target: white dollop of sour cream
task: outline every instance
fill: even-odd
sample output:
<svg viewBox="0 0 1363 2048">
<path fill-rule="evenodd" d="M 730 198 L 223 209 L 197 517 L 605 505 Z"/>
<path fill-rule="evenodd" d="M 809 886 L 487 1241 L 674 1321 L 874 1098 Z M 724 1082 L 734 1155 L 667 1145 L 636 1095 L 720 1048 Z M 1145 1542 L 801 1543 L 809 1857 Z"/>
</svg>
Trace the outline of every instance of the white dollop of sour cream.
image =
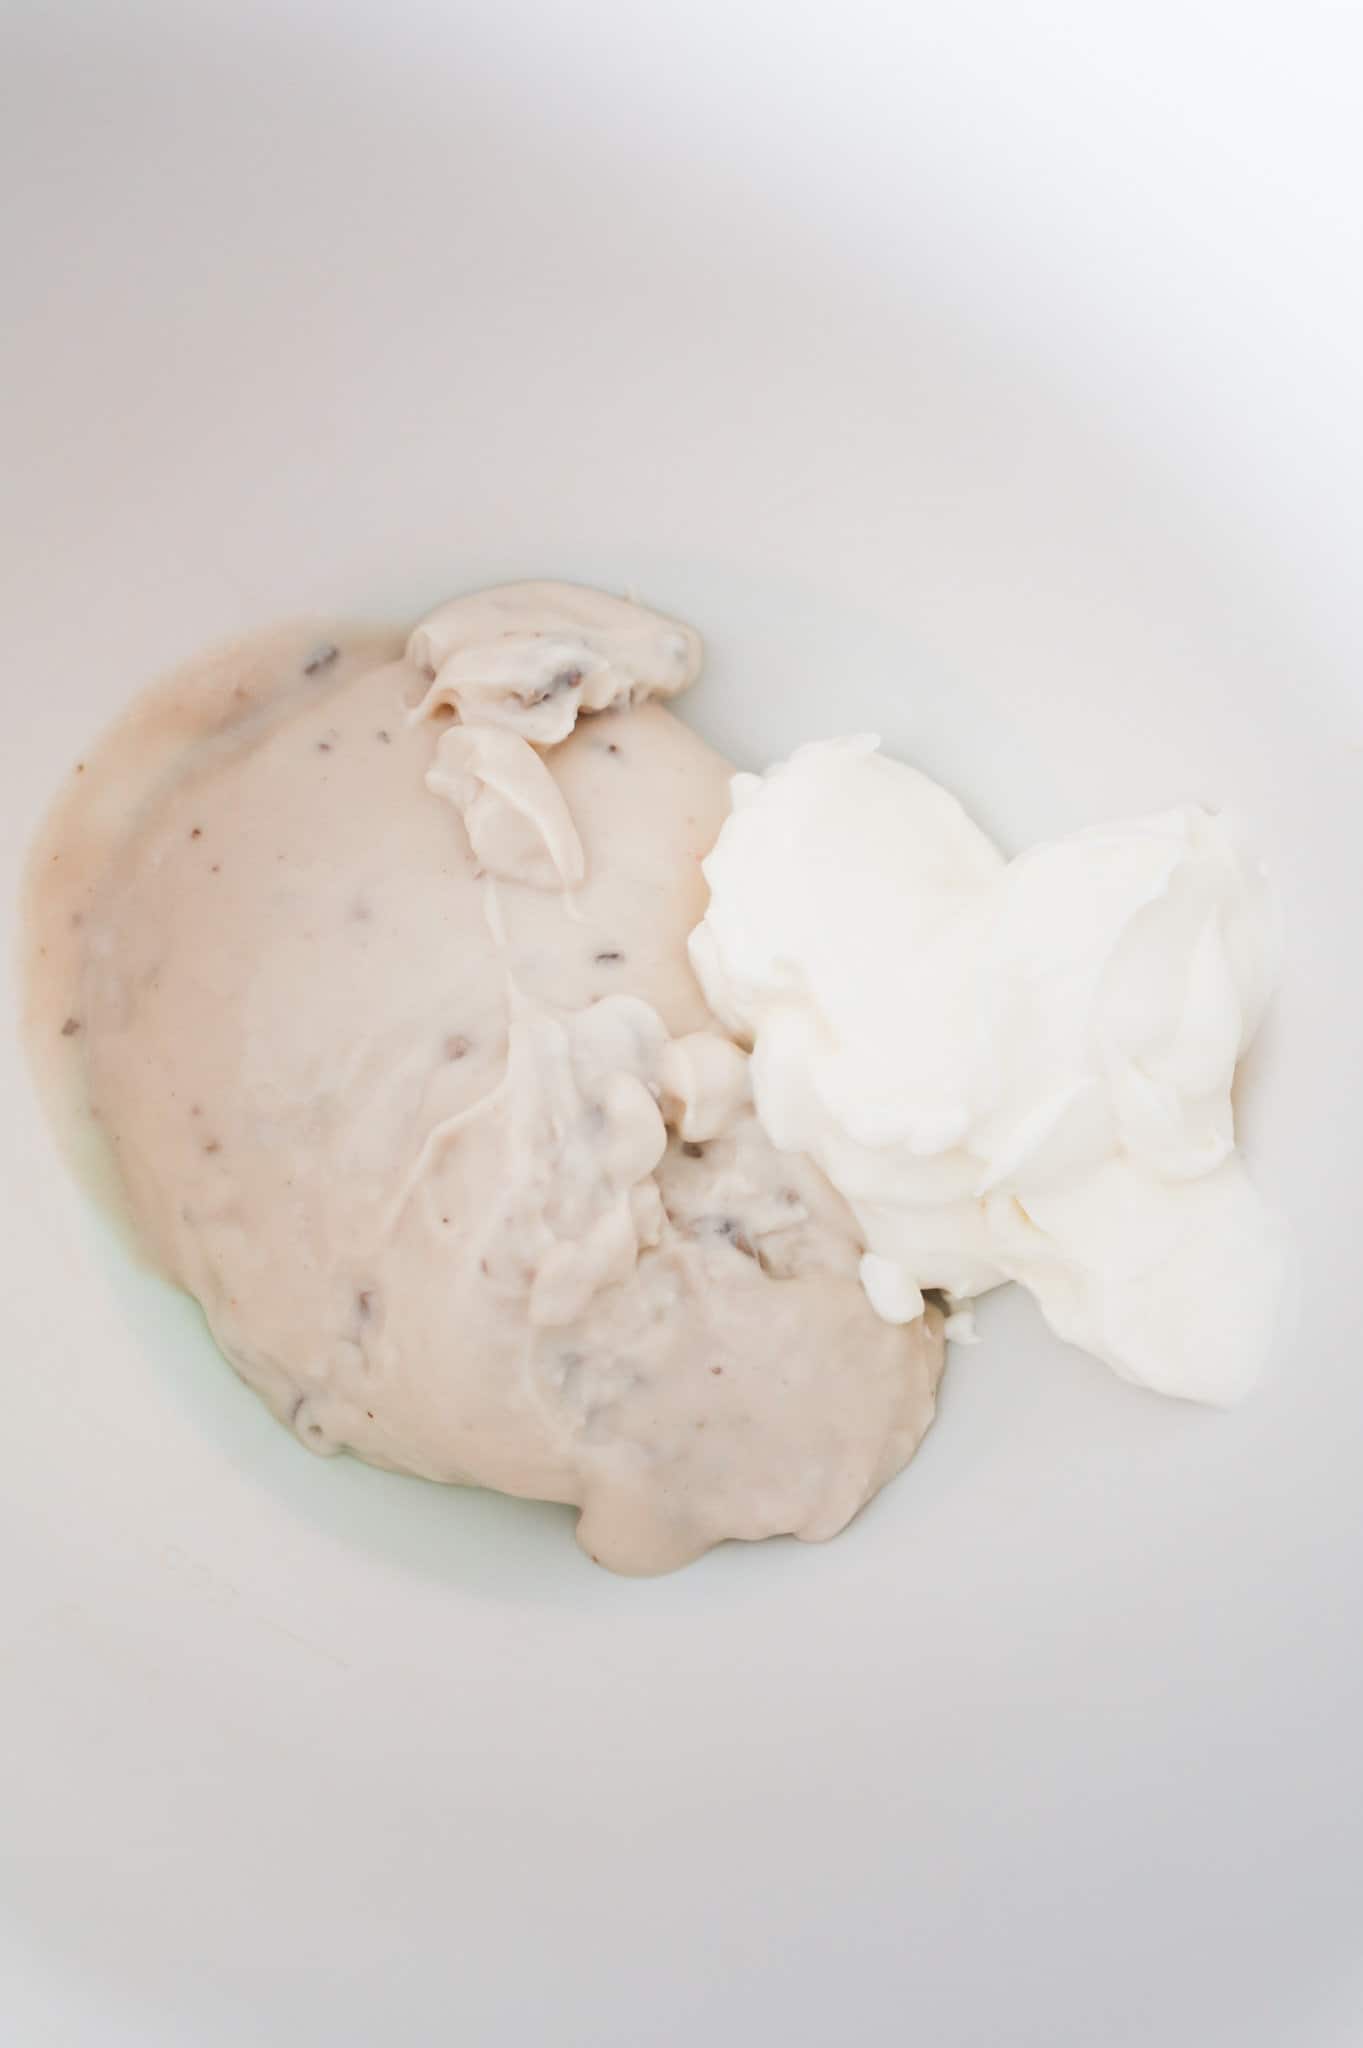
<svg viewBox="0 0 1363 2048">
<path fill-rule="evenodd" d="M 1227 1404 L 1253 1382 L 1271 1338 L 1285 1263 L 1278 1231 L 1236 1152 L 1230 1085 L 1275 981 L 1279 948 L 1276 900 L 1230 819 L 1191 805 L 1071 836 L 1006 860 L 947 791 L 864 736 L 806 746 L 764 777 L 735 777 L 732 813 L 704 866 L 712 902 L 691 939 L 692 960 L 714 1011 L 754 1048 L 750 1074 L 758 1115 L 778 1148 L 811 1153 L 856 1212 L 868 1246 L 862 1277 L 873 1306 L 889 1321 L 911 1320 L 930 1287 L 963 1301 L 1012 1278 L 1032 1292 L 1052 1329 L 1128 1378 L 1168 1393 Z"/>
</svg>

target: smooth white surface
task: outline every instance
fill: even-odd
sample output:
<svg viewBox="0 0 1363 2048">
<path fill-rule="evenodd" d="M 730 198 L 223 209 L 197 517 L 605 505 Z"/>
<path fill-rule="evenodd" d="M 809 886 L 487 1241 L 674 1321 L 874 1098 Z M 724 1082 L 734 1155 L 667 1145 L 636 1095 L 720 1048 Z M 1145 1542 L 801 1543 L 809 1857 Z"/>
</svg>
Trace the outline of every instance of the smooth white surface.
<svg viewBox="0 0 1363 2048">
<path fill-rule="evenodd" d="M 1287 894 L 1292 943 L 1284 994 L 1255 1052 L 1244 1126 L 1253 1165 L 1291 1211 L 1311 1314 L 1258 1395 L 1228 1417 L 1142 1397 L 1045 1340 L 1023 1301 L 987 1301 L 920 1460 L 839 1543 L 724 1552 L 672 1581 L 626 1585 L 589 1571 L 556 1514 L 307 1459 L 208 1352 L 191 1311 L 127 1269 L 84 1214 L 7 1055 L 0 1853 L 0 2006 L 7 2038 L 76 2044 L 471 2042 L 802 2044 L 909 2034 L 934 2046 L 1328 2048 L 1359 2038 L 1360 1701 L 1357 1206 L 1359 971 L 1353 927 L 1363 733 L 1355 553 L 1361 457 L 1358 14 L 1329 4 L 1054 4 L 569 6 L 11 1 L 4 20 L 4 745 L 0 832 L 11 871 L 47 792 L 98 721 L 145 677 L 219 634 L 309 608 L 410 618 L 453 589 L 530 573 L 624 584 L 703 628 L 711 659 L 691 715 L 748 764 L 830 728 L 867 726 L 952 785 L 1004 844 L 1193 796 L 1248 814 Z"/>
</svg>

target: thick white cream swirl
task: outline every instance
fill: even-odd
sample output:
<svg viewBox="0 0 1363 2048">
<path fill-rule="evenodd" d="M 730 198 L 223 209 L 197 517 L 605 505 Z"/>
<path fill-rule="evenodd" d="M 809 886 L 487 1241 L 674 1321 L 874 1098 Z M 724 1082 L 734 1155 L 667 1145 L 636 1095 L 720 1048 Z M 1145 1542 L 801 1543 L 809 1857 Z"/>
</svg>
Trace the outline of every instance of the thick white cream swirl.
<svg viewBox="0 0 1363 2048">
<path fill-rule="evenodd" d="M 811 1153 L 853 1206 L 869 1246 L 862 1277 L 874 1306 L 891 1321 L 919 1314 L 926 1288 L 964 1299 L 1012 1278 L 1030 1289 L 1054 1330 L 1130 1378 L 1167 1392 L 1224 1403 L 1239 1396 L 1257 1373 L 1271 1334 L 1283 1267 L 1278 1234 L 1236 1154 L 1230 1085 L 1276 978 L 1277 912 L 1263 875 L 1227 819 L 1191 806 L 1080 833 L 1006 861 L 947 792 L 864 737 L 810 745 L 764 777 L 735 777 L 733 812 L 705 866 L 711 906 L 691 940 L 692 959 L 714 1011 L 753 1044 L 753 1092 L 761 1121 L 779 1148 Z"/>
</svg>

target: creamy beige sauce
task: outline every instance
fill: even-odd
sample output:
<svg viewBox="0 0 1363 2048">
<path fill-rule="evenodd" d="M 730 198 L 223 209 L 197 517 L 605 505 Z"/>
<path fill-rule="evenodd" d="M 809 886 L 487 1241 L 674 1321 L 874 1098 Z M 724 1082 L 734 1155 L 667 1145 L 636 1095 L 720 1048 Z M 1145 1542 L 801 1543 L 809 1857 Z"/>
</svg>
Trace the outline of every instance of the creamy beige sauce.
<svg viewBox="0 0 1363 2048">
<path fill-rule="evenodd" d="M 700 864 L 728 810 L 728 766 L 651 698 L 684 687 L 700 665 L 695 634 L 642 608 L 562 586 L 529 584 L 443 606 L 410 637 L 291 628 L 201 662 L 148 695 L 80 766 L 32 856 L 27 1025 L 39 1078 L 70 1138 L 97 1124 L 140 1239 L 167 1274 L 199 1299 L 224 1354 L 306 1446 L 432 1477 L 578 1504 L 582 1547 L 618 1571 L 664 1571 L 727 1537 L 831 1536 L 909 1459 L 930 1422 L 943 1351 L 938 1318 L 892 1328 L 872 1313 L 857 1279 L 862 1243 L 848 1209 L 811 1162 L 775 1153 L 749 1106 L 746 1059 L 706 1010 L 685 947 L 706 903 Z"/>
</svg>

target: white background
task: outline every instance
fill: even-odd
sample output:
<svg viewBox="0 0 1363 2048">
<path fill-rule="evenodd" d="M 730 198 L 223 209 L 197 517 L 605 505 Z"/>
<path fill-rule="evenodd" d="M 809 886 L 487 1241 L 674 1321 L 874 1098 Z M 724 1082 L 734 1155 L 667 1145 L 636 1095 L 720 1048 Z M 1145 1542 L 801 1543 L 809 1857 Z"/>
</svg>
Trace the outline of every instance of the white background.
<svg viewBox="0 0 1363 2048">
<path fill-rule="evenodd" d="M 0 2031 L 69 2048 L 456 2042 L 580 2048 L 911 2040 L 932 2048 L 1345 2048 L 1363 2035 L 1358 1225 L 1360 767 L 1360 9 L 1343 1 L 866 0 L 502 1 L 8 0 L 0 19 L 2 848 L 13 875 L 44 800 L 92 732 L 140 682 L 210 639 L 303 610 L 408 618 L 449 592 L 498 577 L 548 573 L 629 586 L 700 625 L 712 649 L 694 720 L 750 765 L 808 735 L 867 724 L 955 785 L 1006 843 L 1191 795 L 1248 812 L 1288 897 L 1293 959 L 1245 1095 L 1248 1149 L 1302 1248 L 1302 1310 L 1261 1393 L 1229 1417 L 1140 1396 L 1044 1337 L 1022 1301 L 991 1299 L 918 1463 L 835 1545 L 723 1551 L 675 1580 L 624 1584 L 580 1560 L 565 1515 L 306 1458 L 213 1357 L 189 1309 L 125 1266 L 65 1182 L 7 1047 L 2 1262 L 9 1334 L 0 1465 Z"/>
</svg>

